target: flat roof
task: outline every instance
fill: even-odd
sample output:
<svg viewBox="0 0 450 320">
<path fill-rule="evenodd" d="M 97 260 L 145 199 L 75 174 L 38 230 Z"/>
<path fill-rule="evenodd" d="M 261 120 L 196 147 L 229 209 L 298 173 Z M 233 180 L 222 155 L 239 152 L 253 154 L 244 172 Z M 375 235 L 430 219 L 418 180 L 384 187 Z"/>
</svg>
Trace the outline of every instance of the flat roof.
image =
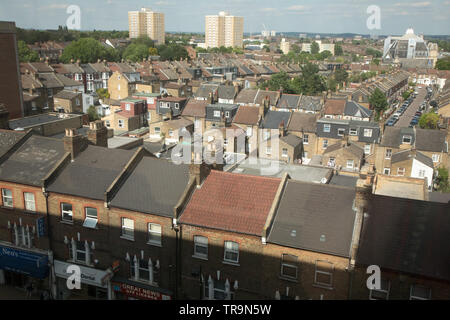
<svg viewBox="0 0 450 320">
<path fill-rule="evenodd" d="M 68 114 L 64 114 L 64 118 L 59 117 L 55 114 L 41 114 L 39 115 L 38 115 L 11 120 L 9 121 L 9 125 L 11 129 L 23 128 L 34 127 L 32 126 L 40 125 L 45 123 L 52 122 L 69 118 L 77 117 L 81 117 L 81 115 Z"/>
</svg>

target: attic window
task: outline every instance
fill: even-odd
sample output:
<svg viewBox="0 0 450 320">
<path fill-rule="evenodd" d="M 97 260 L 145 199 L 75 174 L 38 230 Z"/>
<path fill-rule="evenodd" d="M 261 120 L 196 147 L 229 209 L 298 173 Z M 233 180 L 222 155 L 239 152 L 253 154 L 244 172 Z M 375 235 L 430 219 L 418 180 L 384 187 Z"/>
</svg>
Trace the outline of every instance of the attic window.
<svg viewBox="0 0 450 320">
<path fill-rule="evenodd" d="M 403 138 L 402 143 L 409 144 L 411 144 L 412 138 L 410 135 L 407 135 L 403 136 Z"/>
<path fill-rule="evenodd" d="M 338 131 L 338 136 L 344 136 L 345 132 L 345 129 L 341 128 L 339 128 Z"/>
<path fill-rule="evenodd" d="M 350 129 L 349 134 L 354 136 L 357 135 L 357 129 Z"/>
</svg>

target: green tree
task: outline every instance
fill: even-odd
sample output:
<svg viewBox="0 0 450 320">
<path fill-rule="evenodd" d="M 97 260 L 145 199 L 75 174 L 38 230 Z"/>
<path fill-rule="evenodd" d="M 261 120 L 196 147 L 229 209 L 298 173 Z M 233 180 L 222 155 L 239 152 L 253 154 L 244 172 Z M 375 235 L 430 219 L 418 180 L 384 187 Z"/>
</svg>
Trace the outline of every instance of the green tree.
<svg viewBox="0 0 450 320">
<path fill-rule="evenodd" d="M 373 65 L 374 64 L 378 66 L 380 63 L 380 59 L 376 59 L 378 58 L 372 60 Z"/>
<path fill-rule="evenodd" d="M 104 88 L 100 88 L 96 90 L 96 92 L 99 98 L 101 99 L 110 98 L 110 93 L 109 95 L 108 89 Z"/>
<path fill-rule="evenodd" d="M 335 71 L 335 76 L 334 74 L 335 79 L 339 84 L 347 81 L 348 77 L 349 76 L 347 71 L 343 69 L 339 69 Z"/>
<path fill-rule="evenodd" d="M 103 46 L 100 42 L 92 38 L 81 38 L 80 40 L 73 42 L 67 46 L 64 50 L 60 60 L 65 63 L 69 63 L 71 59 L 75 60 L 79 60 L 83 63 L 97 62 L 98 59 L 102 60 L 113 61 L 117 61 L 119 57 L 118 53 L 115 49 L 111 48 L 107 48 Z"/>
<path fill-rule="evenodd" d="M 343 50 L 341 45 L 340 44 L 336 44 L 335 47 L 335 56 L 342 56 L 343 54 Z"/>
<path fill-rule="evenodd" d="M 133 62 L 142 61 L 145 57 L 145 59 L 148 58 L 149 54 L 149 49 L 146 45 L 142 44 L 130 44 L 125 50 L 123 53 L 123 59 L 133 61 Z"/>
<path fill-rule="evenodd" d="M 99 120 L 101 119 L 96 110 L 95 106 L 91 105 L 88 109 L 88 113 L 89 121 L 94 121 Z"/>
<path fill-rule="evenodd" d="M 311 45 L 311 54 L 315 54 L 319 53 L 320 48 L 318 43 L 314 41 L 313 41 Z"/>
<path fill-rule="evenodd" d="M 441 167 L 437 169 L 438 173 L 437 180 L 438 190 L 442 192 L 450 192 L 449 175 L 449 174 L 448 170 L 444 167 Z"/>
<path fill-rule="evenodd" d="M 407 100 L 409 97 L 411 93 L 410 91 L 404 91 L 402 94 L 402 98 L 405 100 Z"/>
<path fill-rule="evenodd" d="M 378 88 L 377 87 L 369 98 L 369 102 L 371 106 L 376 112 L 376 120 L 379 120 L 380 116 L 384 110 L 386 110 L 388 103 L 386 98 L 382 91 Z"/>
<path fill-rule="evenodd" d="M 367 48 L 365 52 L 367 54 L 365 55 L 370 55 L 376 58 L 381 58 L 382 56 L 382 52 L 372 48 Z"/>
<path fill-rule="evenodd" d="M 296 93 L 301 93 L 307 95 L 315 95 L 326 90 L 326 86 L 322 77 L 318 74 L 319 70 L 318 66 L 310 63 L 307 63 L 301 67 L 301 76 L 293 80 L 293 87 Z"/>
<path fill-rule="evenodd" d="M 438 59 L 436 63 L 435 68 L 439 70 L 450 70 L 450 57 L 445 57 L 447 58 Z"/>
<path fill-rule="evenodd" d="M 184 59 L 188 59 L 189 57 L 187 50 L 182 46 L 174 44 L 170 44 L 168 45 L 162 45 L 158 47 L 157 47 L 161 60 L 169 60 L 171 61 Z"/>
<path fill-rule="evenodd" d="M 338 83 L 334 78 L 330 77 L 329 77 L 327 81 L 327 86 L 328 90 L 330 90 L 334 92 L 336 92 L 336 91 L 338 84 Z"/>
<path fill-rule="evenodd" d="M 261 84 L 260 88 L 265 90 L 266 89 L 273 91 L 276 91 L 281 89 L 286 93 L 294 93 L 290 90 L 292 90 L 291 85 L 291 80 L 289 76 L 286 72 L 279 72 L 281 73 L 274 74 L 269 81 L 265 81 Z"/>
<path fill-rule="evenodd" d="M 433 112 L 429 112 L 422 115 L 419 120 L 419 124 L 420 128 L 425 129 L 438 129 L 439 115 Z"/>
<path fill-rule="evenodd" d="M 39 61 L 39 55 L 34 51 L 29 48 L 24 41 L 20 40 L 18 42 L 18 51 L 19 61 L 22 62 L 35 62 Z"/>
</svg>

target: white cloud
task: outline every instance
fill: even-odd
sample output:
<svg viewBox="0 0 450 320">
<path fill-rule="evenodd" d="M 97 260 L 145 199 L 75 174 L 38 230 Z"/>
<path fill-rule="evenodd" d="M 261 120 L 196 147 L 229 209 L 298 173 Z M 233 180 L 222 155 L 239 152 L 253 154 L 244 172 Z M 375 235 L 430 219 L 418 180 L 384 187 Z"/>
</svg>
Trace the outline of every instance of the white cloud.
<svg viewBox="0 0 450 320">
<path fill-rule="evenodd" d="M 427 1 L 423 2 L 416 2 L 410 3 L 406 2 L 402 3 L 396 3 L 393 5 L 399 7 L 401 6 L 408 7 L 406 6 L 419 7 L 426 7 L 431 5 L 431 3 L 430 1 Z"/>
<path fill-rule="evenodd" d="M 300 5 L 295 5 L 288 7 L 287 10 L 298 11 L 302 11 L 306 9 L 306 6 Z"/>
<path fill-rule="evenodd" d="M 277 10 L 278 9 L 272 8 L 261 8 L 263 9 L 259 9 L 259 11 L 264 12 L 273 12 Z"/>
<path fill-rule="evenodd" d="M 50 5 L 39 7 L 39 10 L 58 10 L 65 9 L 70 5 L 68 4 L 50 4 Z"/>
</svg>

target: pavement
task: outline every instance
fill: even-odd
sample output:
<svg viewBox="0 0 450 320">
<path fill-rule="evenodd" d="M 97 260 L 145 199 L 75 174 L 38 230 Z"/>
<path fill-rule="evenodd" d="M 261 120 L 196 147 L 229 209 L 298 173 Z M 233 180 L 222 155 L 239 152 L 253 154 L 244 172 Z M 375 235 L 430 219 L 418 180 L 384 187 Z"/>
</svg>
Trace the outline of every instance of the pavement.
<svg viewBox="0 0 450 320">
<path fill-rule="evenodd" d="M 420 105 L 424 102 L 427 91 L 426 89 L 426 85 L 418 85 L 422 87 L 420 90 L 417 85 L 415 90 L 419 93 L 418 94 L 411 104 L 400 117 L 396 124 L 393 126 L 400 127 L 409 127 L 411 121 L 415 114 L 419 109 Z"/>
</svg>

